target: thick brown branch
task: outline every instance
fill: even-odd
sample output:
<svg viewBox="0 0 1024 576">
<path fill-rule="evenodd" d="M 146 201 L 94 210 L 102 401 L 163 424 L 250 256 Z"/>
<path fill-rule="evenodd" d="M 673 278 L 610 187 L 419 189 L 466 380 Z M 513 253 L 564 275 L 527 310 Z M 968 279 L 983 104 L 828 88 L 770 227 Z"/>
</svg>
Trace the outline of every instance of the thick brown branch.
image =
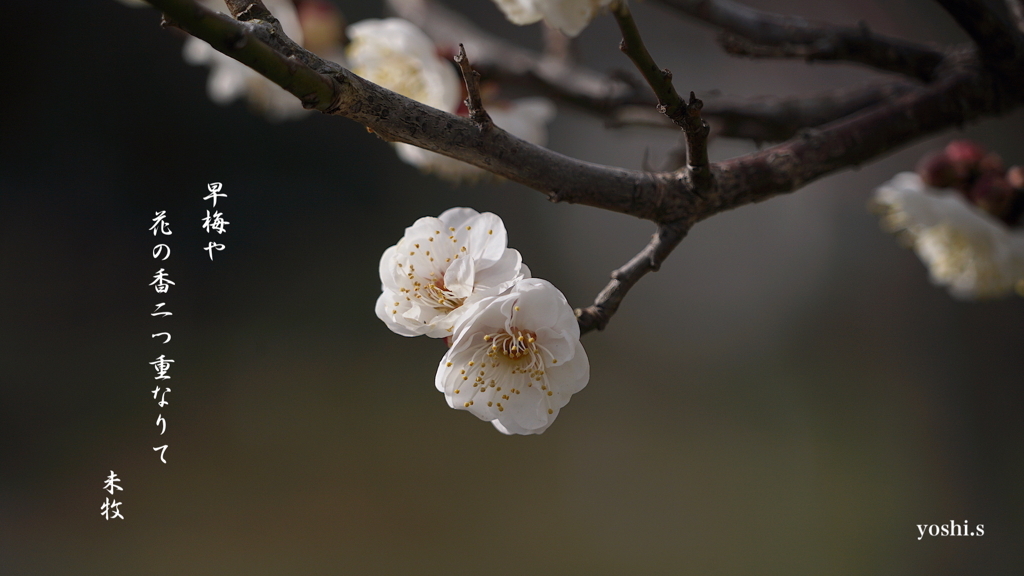
<svg viewBox="0 0 1024 576">
<path fill-rule="evenodd" d="M 482 131 L 469 119 L 446 113 L 387 90 L 332 64 L 325 64 L 320 73 L 303 63 L 303 59 L 319 60 L 286 39 L 279 39 L 269 23 L 254 20 L 241 23 L 197 5 L 193 0 L 149 0 L 152 4 L 170 16 L 183 29 L 254 69 L 301 99 L 307 107 L 346 117 L 364 125 L 387 141 L 409 143 L 474 165 L 545 193 L 551 200 L 590 205 L 658 222 L 675 220 L 687 202 L 663 203 L 670 190 L 678 194 L 690 187 L 688 180 L 675 174 L 654 174 L 599 165 L 573 159 L 519 139 L 498 128 Z M 294 50 L 304 53 L 305 58 L 286 56 L 266 43 L 278 43 L 282 51 Z M 667 206 L 674 212 L 661 212 Z"/>
<path fill-rule="evenodd" d="M 668 225 L 660 225 L 647 246 L 623 266 L 612 273 L 610 283 L 599 293 L 593 305 L 575 310 L 582 334 L 592 330 L 603 330 L 611 317 L 618 309 L 623 299 L 630 289 L 646 274 L 658 270 L 665 259 L 684 238 L 691 224 L 680 222 Z"/>
<path fill-rule="evenodd" d="M 950 71 L 933 84 L 887 103 L 881 104 L 820 128 L 802 132 L 797 138 L 757 153 L 729 160 L 715 165 L 718 194 L 706 205 L 698 219 L 751 202 L 758 202 L 778 194 L 793 191 L 820 177 L 846 167 L 858 166 L 914 140 L 952 126 L 959 126 L 984 114 L 998 113 L 1021 104 L 1024 97 L 1022 93 L 1010 95 L 993 88 L 993 79 L 980 72 L 978 62 L 965 53 L 963 63 Z"/>
<path fill-rule="evenodd" d="M 983 0 L 938 0 L 939 4 L 948 12 L 972 39 L 978 47 L 983 60 L 989 63 L 1009 64 L 1018 65 L 1024 53 L 1024 39 L 1012 20 L 1012 16 L 1008 18 L 996 13 Z M 1013 72 L 1019 74 L 1019 67 Z"/>
<path fill-rule="evenodd" d="M 490 129 L 493 125 L 491 118 L 483 107 L 479 84 L 480 74 L 471 67 L 463 45 L 459 43 L 459 52 L 454 59 L 458 65 L 467 89 L 467 97 L 465 101 L 471 120 L 483 130 Z"/>
<path fill-rule="evenodd" d="M 981 116 L 1003 113 L 1024 102 L 1024 89 L 994 71 L 993 66 L 983 66 L 973 52 L 951 53 L 935 82 L 890 102 L 883 102 L 767 150 L 714 165 L 712 186 L 696 188 L 690 170 L 679 173 L 653 173 L 630 171 L 578 161 L 512 137 L 499 128 L 483 131 L 470 120 L 442 112 L 377 86 L 332 63 L 325 62 L 284 38 L 270 18 L 238 22 L 198 6 L 193 0 L 149 0 L 181 28 L 210 43 L 221 52 L 243 62 L 300 98 L 306 106 L 350 118 L 370 128 L 385 140 L 405 142 L 467 162 L 544 192 L 553 200 L 581 203 L 659 222 L 659 239 L 619 272 L 589 311 L 581 312 L 582 323 L 591 328 L 604 323 L 636 280 L 659 264 L 693 223 L 722 211 L 797 189 L 810 181 L 843 168 L 861 164 L 902 145 L 948 127 L 957 126 Z"/>
<path fill-rule="evenodd" d="M 709 128 L 700 115 L 703 104 L 691 90 L 689 101 L 684 101 L 676 91 L 672 82 L 672 75 L 669 70 L 659 68 L 646 48 L 629 8 L 627 0 L 618 0 L 611 8 L 623 36 L 619 49 L 629 57 L 648 83 L 658 99 L 659 110 L 675 123 L 683 129 L 687 144 L 687 167 L 693 182 L 700 188 L 709 187 L 711 176 L 707 151 L 707 143 Z"/>
<path fill-rule="evenodd" d="M 928 82 L 934 79 L 943 57 L 942 52 L 920 45 L 871 33 L 865 25 L 857 28 L 839 26 L 756 10 L 730 0 L 661 0 L 664 4 L 722 29 L 722 45 L 732 54 L 762 57 L 796 57 L 808 60 L 826 60 L 855 62 L 883 70 L 903 74 Z"/>
</svg>

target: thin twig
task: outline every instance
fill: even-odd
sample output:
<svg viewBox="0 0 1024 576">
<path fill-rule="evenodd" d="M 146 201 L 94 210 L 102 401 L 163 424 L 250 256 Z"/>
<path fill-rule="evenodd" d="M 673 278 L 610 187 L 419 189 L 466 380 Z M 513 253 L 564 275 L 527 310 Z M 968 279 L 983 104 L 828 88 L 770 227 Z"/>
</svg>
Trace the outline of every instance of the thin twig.
<svg viewBox="0 0 1024 576">
<path fill-rule="evenodd" d="M 473 55 L 473 65 L 486 79 L 504 81 L 514 78 L 520 81 L 531 81 L 585 105 L 601 107 L 618 103 L 647 103 L 653 101 L 645 94 L 640 95 L 634 85 L 568 61 L 559 55 L 548 55 L 525 49 L 484 31 L 462 16 L 433 0 L 386 0 L 387 7 L 398 16 L 414 23 L 432 39 L 441 51 L 455 53 L 456 41 L 465 44 Z"/>
<path fill-rule="evenodd" d="M 628 262 L 612 273 L 610 282 L 599 294 L 592 305 L 575 311 L 582 334 L 594 329 L 603 330 L 613 314 L 615 314 L 628 291 L 646 274 L 658 270 L 665 259 L 684 238 L 690 227 L 690 223 L 676 223 L 669 225 L 660 225 L 648 245 Z"/>
<path fill-rule="evenodd" d="M 883 36 L 870 32 L 866 25 L 855 28 L 838 26 L 795 17 L 756 10 L 730 0 L 659 0 L 665 4 L 683 13 L 723 29 L 721 43 L 730 53 L 755 57 L 795 57 L 809 60 L 826 60 L 855 62 L 883 70 L 903 74 L 928 82 L 934 79 L 944 55 L 940 51 L 907 41 Z"/>
<path fill-rule="evenodd" d="M 480 74 L 471 67 L 463 45 L 459 43 L 459 52 L 454 59 L 458 65 L 466 86 L 468 96 L 465 101 L 469 114 L 470 119 L 483 130 L 491 129 L 493 122 L 483 106 L 479 86 Z"/>
<path fill-rule="evenodd" d="M 703 115 L 712 120 L 715 135 L 719 137 L 745 138 L 760 142 L 780 142 L 791 138 L 802 130 L 824 125 L 876 105 L 888 102 L 919 89 L 920 85 L 909 81 L 870 84 L 794 97 L 766 97 L 735 99 L 731 98 L 706 98 Z"/>
<path fill-rule="evenodd" d="M 669 70 L 659 68 L 646 48 L 629 8 L 627 0 L 618 0 L 611 8 L 623 36 L 619 49 L 629 57 L 645 79 L 658 99 L 660 111 L 683 129 L 687 143 L 687 166 L 693 182 L 699 188 L 709 187 L 711 175 L 707 151 L 708 125 L 702 120 L 700 112 L 704 104 L 690 91 L 689 101 L 684 101 L 677 92 L 672 82 L 672 75 Z"/>
<path fill-rule="evenodd" d="M 628 75 L 607 76 L 588 69 L 569 59 L 539 54 L 497 39 L 434 0 L 386 0 L 391 11 L 419 26 L 441 47 L 455 38 L 472 38 L 473 65 L 484 77 L 504 85 L 514 85 L 527 91 L 538 92 L 604 118 L 608 127 L 640 126 L 678 129 L 671 120 L 646 108 L 656 106 L 657 102 L 645 85 Z M 716 136 L 749 139 L 758 142 L 779 142 L 792 137 L 800 130 L 831 122 L 874 104 L 894 98 L 916 88 L 916 84 L 909 81 L 862 86 L 794 97 L 757 97 L 746 99 L 704 97 L 703 117 L 710 122 Z M 545 28 L 545 51 L 550 44 L 551 35 L 565 37 L 552 28 Z"/>
</svg>

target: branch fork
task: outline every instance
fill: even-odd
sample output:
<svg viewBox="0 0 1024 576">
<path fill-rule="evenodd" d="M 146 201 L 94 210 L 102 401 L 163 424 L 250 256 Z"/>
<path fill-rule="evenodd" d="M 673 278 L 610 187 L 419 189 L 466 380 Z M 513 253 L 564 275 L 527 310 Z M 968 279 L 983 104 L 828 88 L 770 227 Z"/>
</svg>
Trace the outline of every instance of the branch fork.
<svg viewBox="0 0 1024 576">
<path fill-rule="evenodd" d="M 683 131 L 687 154 L 685 168 L 674 172 L 646 172 L 599 165 L 570 158 L 487 127 L 493 125 L 480 100 L 479 79 L 462 50 L 457 61 L 467 86 L 470 119 L 445 113 L 385 89 L 311 53 L 288 39 L 260 0 L 226 0 L 234 15 L 249 20 L 242 23 L 196 4 L 195 0 L 148 0 L 179 27 L 254 69 L 301 99 L 305 105 L 357 121 L 386 140 L 404 142 L 463 161 L 545 193 L 553 200 L 587 205 L 654 221 L 658 229 L 648 245 L 617 271 L 592 305 L 576 312 L 582 332 L 603 328 L 633 285 L 648 272 L 657 270 L 694 224 L 717 213 L 795 190 L 817 178 L 867 162 L 910 142 L 984 116 L 998 115 L 1024 105 L 1024 77 L 1017 73 L 1024 65 L 1024 42 L 1018 20 L 991 12 L 982 0 L 938 0 L 978 43 L 978 49 L 953 49 L 945 53 L 857 31 L 855 36 L 873 49 L 836 56 L 927 82 L 923 85 L 910 80 L 796 101 L 780 100 L 724 106 L 712 113 L 692 92 L 684 102 L 673 86 L 671 73 L 658 67 L 644 46 L 625 0 L 611 6 L 623 35 L 622 48 L 645 78 L 666 116 Z M 755 11 L 728 0 L 660 0 L 764 45 L 799 44 L 810 46 L 831 31 L 827 25 Z M 708 127 L 702 116 L 755 120 L 761 132 L 790 138 L 780 145 L 711 165 L 707 153 Z M 557 77 L 539 75 L 543 69 L 530 64 L 525 69 L 557 87 Z M 586 94 L 595 103 L 596 83 Z M 423 5 L 431 0 L 406 0 Z"/>
</svg>

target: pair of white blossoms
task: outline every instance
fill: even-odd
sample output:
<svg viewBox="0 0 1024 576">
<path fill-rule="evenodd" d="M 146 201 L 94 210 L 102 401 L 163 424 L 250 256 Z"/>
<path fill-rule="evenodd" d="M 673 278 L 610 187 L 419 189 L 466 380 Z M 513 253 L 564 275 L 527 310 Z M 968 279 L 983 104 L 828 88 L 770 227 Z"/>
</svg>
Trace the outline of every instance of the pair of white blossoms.
<svg viewBox="0 0 1024 576">
<path fill-rule="evenodd" d="M 505 434 L 538 434 L 547 429 L 573 394 L 583 389 L 589 380 L 589 361 L 579 339 L 581 333 L 574 313 L 562 293 L 546 280 L 533 278 L 517 250 L 508 248 L 506 230 L 499 216 L 466 208 L 453 208 L 436 217 L 422 217 L 406 230 L 400 242 L 385 251 L 380 261 L 381 295 L 376 304 L 376 314 L 395 334 L 444 338 L 451 344 L 438 367 L 434 383 L 452 408 L 469 411 Z"/>
</svg>

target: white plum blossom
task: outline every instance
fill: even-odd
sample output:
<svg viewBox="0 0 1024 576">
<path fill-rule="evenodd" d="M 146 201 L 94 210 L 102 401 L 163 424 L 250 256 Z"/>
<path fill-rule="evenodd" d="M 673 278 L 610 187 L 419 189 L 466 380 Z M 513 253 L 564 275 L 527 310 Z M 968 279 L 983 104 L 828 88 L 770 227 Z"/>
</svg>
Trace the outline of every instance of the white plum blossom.
<svg viewBox="0 0 1024 576">
<path fill-rule="evenodd" d="M 507 290 L 516 282 L 530 275 L 517 250 L 507 248 L 506 230 L 500 218 L 492 213 L 481 213 L 469 208 L 451 208 L 437 217 L 422 217 L 407 229 L 400 242 L 384 251 L 379 269 L 383 292 L 376 303 L 377 316 L 394 332 L 404 336 L 426 335 L 437 339 L 452 336 L 456 324 L 473 304 L 483 298 L 497 295 Z"/>
<path fill-rule="evenodd" d="M 455 112 L 461 98 L 461 85 L 452 64 L 440 58 L 432 41 L 412 23 L 400 18 L 362 20 L 349 26 L 346 31 L 350 42 L 346 48 L 346 58 L 352 72 L 381 86 L 432 107 L 448 112 Z"/>
<path fill-rule="evenodd" d="M 554 103 L 544 97 L 531 97 L 505 101 L 487 102 L 485 107 L 495 125 L 520 138 L 534 144 L 545 145 L 547 141 L 547 124 L 554 118 L 556 111 Z M 407 144 L 396 144 L 396 151 L 402 160 L 419 168 L 423 171 L 457 182 L 477 180 L 491 175 L 489 172 L 464 162 Z"/>
<path fill-rule="evenodd" d="M 929 188 L 916 173 L 903 172 L 877 189 L 873 203 L 884 211 L 883 223 L 890 231 L 905 233 L 919 257 L 927 265 L 933 284 L 947 286 L 953 296 L 962 299 L 1003 297 L 1015 289 L 1024 296 L 1024 230 L 1014 230 L 969 203 L 962 194 L 954 190 Z"/>
<path fill-rule="evenodd" d="M 440 110 L 454 114 L 466 114 L 462 106 L 463 86 L 451 61 L 441 58 L 432 40 L 411 22 L 398 18 L 364 20 L 348 26 L 347 33 L 351 41 L 346 50 L 346 60 L 354 73 L 383 87 Z M 555 115 L 555 105 L 547 98 L 534 97 L 508 101 L 485 101 L 485 107 L 496 125 L 516 136 L 535 144 L 544 145 L 547 139 L 546 126 Z M 454 159 L 404 143 L 395 143 L 396 152 L 402 160 L 426 172 L 455 181 L 473 180 L 489 174 L 484 170 Z"/>
<path fill-rule="evenodd" d="M 569 36 L 574 37 L 580 33 L 602 9 L 612 4 L 613 0 L 495 0 L 497 5 L 511 22 L 518 25 L 525 25 L 534 23 L 543 19 L 548 25 L 559 30 Z"/>
<path fill-rule="evenodd" d="M 545 431 L 574 394 L 582 390 L 589 381 L 589 360 L 579 340 L 580 332 L 576 317 L 561 292 L 546 280 L 527 279 L 517 282 L 509 293 L 477 301 L 459 324 L 451 347 L 439 364 L 435 381 L 437 389 L 444 393 L 449 406 L 468 411 L 492 424 L 503 434 L 538 434 Z"/>
</svg>

